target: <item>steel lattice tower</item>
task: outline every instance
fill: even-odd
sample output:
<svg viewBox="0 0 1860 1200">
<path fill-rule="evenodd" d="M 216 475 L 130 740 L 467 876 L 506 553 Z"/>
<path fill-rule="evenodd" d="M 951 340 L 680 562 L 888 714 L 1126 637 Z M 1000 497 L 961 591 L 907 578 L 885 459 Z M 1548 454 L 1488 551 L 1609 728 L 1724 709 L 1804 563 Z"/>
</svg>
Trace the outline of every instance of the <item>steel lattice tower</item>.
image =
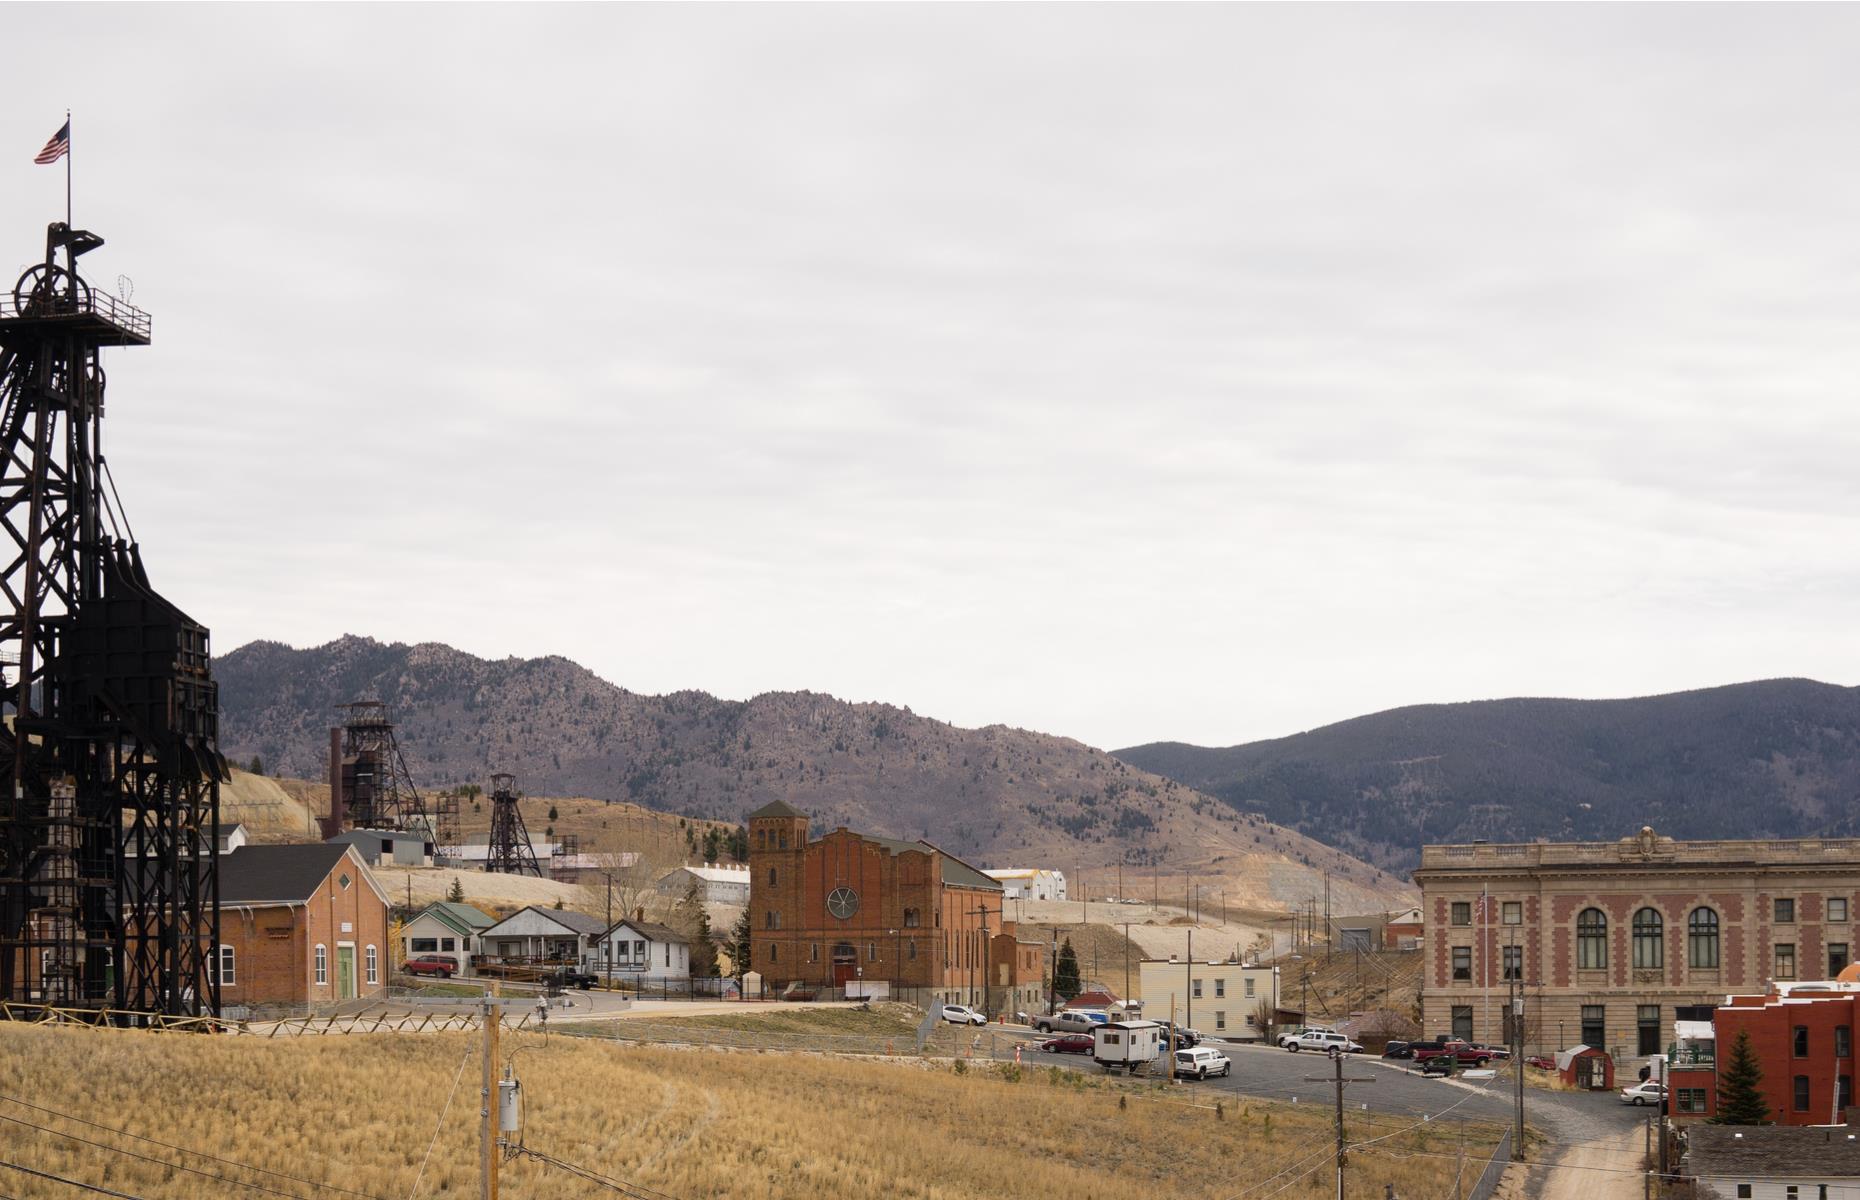
<svg viewBox="0 0 1860 1200">
<path fill-rule="evenodd" d="M 347 716 L 344 726 L 331 729 L 331 815 L 325 823 L 325 836 L 333 836 L 346 828 L 402 831 L 421 835 L 437 859 L 449 856 L 456 843 L 457 798 L 441 796 L 428 805 L 415 787 L 399 745 L 386 703 L 363 699 L 340 706 Z"/>
<path fill-rule="evenodd" d="M 96 292 L 76 273 L 77 258 L 103 245 L 101 237 L 57 222 L 48 228 L 45 257 L 0 298 L 0 571 L 0 852 L 0 999 L 167 1014 L 218 1013 L 219 988 L 213 960 L 218 938 L 218 784 L 227 772 L 217 749 L 217 691 L 211 679 L 208 631 L 151 589 L 100 449 L 105 381 L 101 349 L 150 343 L 148 314 Z"/>
<path fill-rule="evenodd" d="M 519 796 L 514 787 L 514 774 L 494 772 L 491 776 L 491 830 L 485 871 L 532 875 L 540 878 L 544 876 L 528 834 L 519 806 Z"/>
</svg>

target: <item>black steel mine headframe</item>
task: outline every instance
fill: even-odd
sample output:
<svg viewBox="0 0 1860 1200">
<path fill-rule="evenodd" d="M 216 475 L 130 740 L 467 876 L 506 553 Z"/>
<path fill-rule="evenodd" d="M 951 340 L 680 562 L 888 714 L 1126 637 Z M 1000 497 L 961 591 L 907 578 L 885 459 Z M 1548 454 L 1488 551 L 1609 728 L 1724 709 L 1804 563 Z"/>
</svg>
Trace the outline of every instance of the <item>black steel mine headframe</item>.
<svg viewBox="0 0 1860 1200">
<path fill-rule="evenodd" d="M 450 857 L 456 845 L 457 798 L 439 795 L 428 802 L 413 784 L 386 703 L 376 700 L 360 700 L 339 706 L 346 714 L 344 725 L 330 729 L 330 815 L 323 825 L 326 838 L 347 829 L 393 830 L 420 834 L 435 857 Z"/>
<path fill-rule="evenodd" d="M 491 804 L 491 829 L 485 868 L 486 872 L 495 872 L 532 875 L 540 878 L 544 876 L 525 826 L 518 802 L 520 798 L 514 787 L 514 774 L 494 773 L 489 777 L 492 785 Z"/>
<path fill-rule="evenodd" d="M 213 960 L 218 938 L 218 785 L 226 770 L 217 748 L 217 694 L 210 676 L 209 632 L 151 589 L 100 448 L 105 393 L 102 348 L 149 344 L 148 314 L 93 290 L 77 272 L 77 258 L 103 245 L 101 237 L 57 222 L 48 228 L 45 255 L 0 303 L 0 599 L 0 998 L 82 1008 L 193 1015 L 219 1010 L 219 988 Z"/>
</svg>

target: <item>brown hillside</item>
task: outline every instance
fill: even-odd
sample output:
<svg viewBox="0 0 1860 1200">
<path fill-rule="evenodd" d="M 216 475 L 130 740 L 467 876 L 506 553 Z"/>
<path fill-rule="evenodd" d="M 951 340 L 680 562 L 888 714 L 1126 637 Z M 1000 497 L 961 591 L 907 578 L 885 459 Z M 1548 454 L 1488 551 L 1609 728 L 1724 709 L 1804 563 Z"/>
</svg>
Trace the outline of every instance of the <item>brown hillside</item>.
<svg viewBox="0 0 1860 1200">
<path fill-rule="evenodd" d="M 816 832 L 840 825 L 900 837 L 922 837 L 984 865 L 1038 864 L 1066 868 L 1148 863 L 1224 881 L 1233 902 L 1275 907 L 1323 893 L 1323 874 L 1331 875 L 1333 896 L 1342 906 L 1376 909 L 1409 891 L 1404 884 L 1342 853 L 1069 739 L 999 726 L 966 730 L 886 704 L 854 704 L 811 693 L 772 693 L 739 703 L 692 691 L 649 697 L 628 692 L 563 658 L 487 661 L 435 643 L 412 646 L 347 637 L 303 651 L 273 643 L 253 643 L 219 659 L 223 745 L 236 760 L 260 754 L 271 771 L 320 779 L 335 705 L 362 696 L 386 700 L 397 715 L 409 764 L 423 787 L 481 783 L 491 770 L 513 771 L 530 796 L 573 795 L 733 823 L 769 800 L 781 799 L 813 814 Z"/>
</svg>

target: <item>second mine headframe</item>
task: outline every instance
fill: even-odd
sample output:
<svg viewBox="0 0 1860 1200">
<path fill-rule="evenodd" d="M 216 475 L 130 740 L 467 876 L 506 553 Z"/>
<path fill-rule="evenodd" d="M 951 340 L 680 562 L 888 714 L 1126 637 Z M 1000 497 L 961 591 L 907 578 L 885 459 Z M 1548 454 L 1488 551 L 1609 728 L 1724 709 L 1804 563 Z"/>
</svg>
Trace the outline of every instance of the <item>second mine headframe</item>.
<svg viewBox="0 0 1860 1200">
<path fill-rule="evenodd" d="M 359 700 L 340 706 L 345 715 L 344 725 L 330 729 L 330 812 L 324 823 L 324 835 L 331 838 L 348 829 L 388 830 L 420 834 L 428 854 L 443 859 L 452 856 L 457 838 L 458 800 L 452 796 L 422 797 L 411 778 L 387 704 L 378 700 Z"/>
<path fill-rule="evenodd" d="M 187 1015 L 218 1011 L 219 990 L 212 952 L 218 941 L 218 785 L 226 771 L 217 747 L 217 693 L 210 674 L 208 631 L 152 589 L 122 513 L 101 447 L 105 384 L 102 349 L 150 343 L 148 315 L 91 287 L 77 272 L 78 259 L 104 244 L 95 234 L 57 222 L 48 228 L 44 257 L 0 297 L 0 577 L 0 942 L 0 999 L 82 1009 Z"/>
</svg>

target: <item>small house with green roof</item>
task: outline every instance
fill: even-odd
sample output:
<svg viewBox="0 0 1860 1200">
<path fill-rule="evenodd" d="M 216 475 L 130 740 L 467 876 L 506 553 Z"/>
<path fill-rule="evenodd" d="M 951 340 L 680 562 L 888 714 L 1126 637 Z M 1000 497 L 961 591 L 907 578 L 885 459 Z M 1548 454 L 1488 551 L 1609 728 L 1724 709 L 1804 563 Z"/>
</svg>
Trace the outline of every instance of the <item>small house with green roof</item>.
<svg viewBox="0 0 1860 1200">
<path fill-rule="evenodd" d="M 458 975 L 468 975 L 472 956 L 480 952 L 479 935 L 497 922 L 495 918 L 468 904 L 450 901 L 440 901 L 430 904 L 402 927 L 402 958 L 439 956 L 452 959 Z"/>
</svg>

